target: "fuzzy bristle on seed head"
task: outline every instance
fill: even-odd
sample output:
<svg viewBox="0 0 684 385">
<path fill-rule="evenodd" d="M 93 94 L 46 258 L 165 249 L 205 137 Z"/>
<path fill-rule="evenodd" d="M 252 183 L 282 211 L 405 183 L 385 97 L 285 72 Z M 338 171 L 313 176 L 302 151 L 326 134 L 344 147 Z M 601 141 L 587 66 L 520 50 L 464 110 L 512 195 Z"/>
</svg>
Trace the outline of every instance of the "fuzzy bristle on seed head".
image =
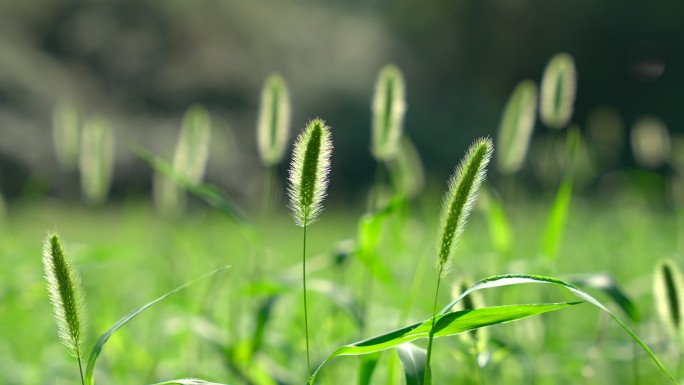
<svg viewBox="0 0 684 385">
<path fill-rule="evenodd" d="M 44 243 L 43 254 L 43 261 L 50 299 L 53 306 L 54 314 L 58 328 L 59 338 L 74 356 L 80 356 L 85 337 L 84 332 L 84 304 L 83 295 L 77 271 L 68 258 L 65 253 L 58 236 L 54 234 L 49 234 Z"/>
<path fill-rule="evenodd" d="M 490 160 L 493 150 L 492 140 L 488 138 L 480 138 L 472 144 L 459 164 L 449 181 L 447 191 L 443 197 L 440 222 L 440 241 L 437 260 L 440 277 L 447 274 L 451 256 L 460 236 L 464 229 L 477 197 L 479 188 L 486 175 L 486 167 Z"/>
<path fill-rule="evenodd" d="M 372 153 L 375 158 L 380 161 L 386 161 L 394 158 L 397 152 L 403 129 L 403 121 L 406 108 L 405 95 L 405 88 L 403 76 L 399 68 L 393 65 L 386 65 L 380 72 L 375 87 L 375 92 L 372 106 L 373 114 L 372 143 Z"/>
<path fill-rule="evenodd" d="M 573 112 L 573 106 L 575 99 L 577 83 L 577 77 L 573 57 L 566 53 L 560 53 L 553 56 L 545 68 L 541 83 L 540 117 L 543 123 L 547 126 L 554 129 L 561 129 L 567 125 Z"/>
<path fill-rule="evenodd" d="M 684 338 L 684 329 L 682 325 L 684 318 L 684 278 L 678 266 L 671 260 L 666 259 L 659 262 L 656 269 L 654 277 L 654 296 L 657 313 L 663 323 L 671 335 L 680 338 Z"/>
<path fill-rule="evenodd" d="M 289 93 L 285 82 L 281 75 L 273 74 L 267 78 L 262 91 L 261 103 L 257 125 L 257 135 L 258 149 L 262 162 L 265 166 L 269 166 L 279 163 L 283 157 L 290 130 L 290 117 L 291 111 Z"/>
<path fill-rule="evenodd" d="M 290 168 L 288 193 L 290 200 L 290 207 L 293 211 L 293 216 L 297 224 L 302 227 L 313 223 L 323 209 L 322 202 L 326 194 L 332 147 L 330 127 L 326 126 L 324 121 L 320 119 L 314 119 L 308 123 L 303 132 L 297 137 L 294 147 L 292 160 Z"/>
</svg>

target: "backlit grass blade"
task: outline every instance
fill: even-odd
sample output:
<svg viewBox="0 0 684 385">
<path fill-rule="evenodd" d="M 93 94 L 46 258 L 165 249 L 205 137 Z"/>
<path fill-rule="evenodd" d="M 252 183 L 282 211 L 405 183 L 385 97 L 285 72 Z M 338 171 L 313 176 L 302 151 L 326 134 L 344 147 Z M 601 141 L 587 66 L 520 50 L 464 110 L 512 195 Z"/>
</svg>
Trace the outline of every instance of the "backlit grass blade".
<svg viewBox="0 0 684 385">
<path fill-rule="evenodd" d="M 395 156 L 398 149 L 400 139 L 402 135 L 404 114 L 406 109 L 404 80 L 401 71 L 395 66 L 390 64 L 383 67 L 378 76 L 375 87 L 375 92 L 372 105 L 373 115 L 372 142 L 371 151 L 374 157 L 379 161 L 386 161 L 391 159 Z"/>
<path fill-rule="evenodd" d="M 565 177 L 561 182 L 552 205 L 547 221 L 542 241 L 542 252 L 545 257 L 550 260 L 554 260 L 561 243 L 572 197 L 573 185 L 573 180 L 569 177 Z"/>
<path fill-rule="evenodd" d="M 555 129 L 561 129 L 567 125 L 573 112 L 576 90 L 576 72 L 573 58 L 568 53 L 560 53 L 553 56 L 545 68 L 541 83 L 540 98 L 540 116 L 541 120 L 547 127 Z"/>
<path fill-rule="evenodd" d="M 81 149 L 79 163 L 81 178 L 81 185 L 84 197 L 90 204 L 101 204 L 107 197 L 111 181 L 114 164 L 114 139 L 112 131 L 108 122 L 103 117 L 93 117 L 88 120 L 84 126 L 81 137 Z"/>
<path fill-rule="evenodd" d="M 426 350 L 409 342 L 397 346 L 396 349 L 405 373 L 406 385 L 423 385 L 425 376 L 427 352 Z"/>
<path fill-rule="evenodd" d="M 542 276 L 510 274 L 508 275 L 500 275 L 488 277 L 477 282 L 448 305 L 438 314 L 448 314 L 454 306 L 466 296 L 474 291 L 490 288 L 513 285 L 535 283 L 550 284 L 563 287 L 581 299 L 590 303 L 609 314 L 612 319 L 643 349 L 661 371 L 675 384 L 677 384 L 677 380 L 655 355 L 651 350 L 623 321 L 614 314 L 604 305 L 589 294 L 566 282 L 555 278 Z"/>
<path fill-rule="evenodd" d="M 529 142 L 535 123 L 538 88 L 536 83 L 532 80 L 526 80 L 519 83 L 516 87 L 508 101 L 500 123 L 497 147 L 498 151 L 497 164 L 499 171 L 505 174 L 513 173 L 519 170 L 523 163 L 528 150 Z"/>
<path fill-rule="evenodd" d="M 362 355 L 360 358 L 361 361 L 359 367 L 357 382 L 355 382 L 359 385 L 370 385 L 374 371 L 375 372 L 380 356 L 380 353 L 372 353 L 374 354 Z"/>
<path fill-rule="evenodd" d="M 180 173 L 176 171 L 170 163 L 157 156 L 145 148 L 137 144 L 133 144 L 129 146 L 136 155 L 147 163 L 156 171 L 160 173 L 205 202 L 211 206 L 217 209 L 237 224 L 243 227 L 251 228 L 250 220 L 245 215 L 243 210 L 231 199 L 217 187 L 210 184 L 193 182 Z"/>
<path fill-rule="evenodd" d="M 217 273 L 227 269 L 231 266 L 225 266 L 210 272 L 195 280 L 186 283 L 172 290 L 152 301 L 147 303 L 131 312 L 122 318 L 117 322 L 103 334 L 99 338 L 91 351 L 88 361 L 86 371 L 86 385 L 94 385 L 94 366 L 105 344 L 114 333 L 131 320 L 141 313 L 170 296 L 196 283 Z"/>
<path fill-rule="evenodd" d="M 60 101 L 54 108 L 52 117 L 53 133 L 53 139 L 57 158 L 61 167 L 65 170 L 74 170 L 78 164 L 79 156 L 80 135 L 82 115 L 80 110 L 74 103 L 67 101 Z"/>
<path fill-rule="evenodd" d="M 259 153 L 263 164 L 266 166 L 271 166 L 281 162 L 289 136 L 290 126 L 290 102 L 289 93 L 284 79 L 279 74 L 272 74 L 267 79 L 262 90 L 261 103 L 257 124 L 257 140 Z"/>
<path fill-rule="evenodd" d="M 374 337 L 340 347 L 328 356 L 309 379 L 308 384 L 313 384 L 317 374 L 323 366 L 337 356 L 368 354 L 383 351 L 417 339 L 428 338 L 432 331 L 433 337 L 442 337 L 451 336 L 479 328 L 517 320 L 564 308 L 581 303 L 580 301 L 572 303 L 554 303 L 496 306 L 441 314 L 434 319 L 434 329 L 432 318 L 421 322 Z"/>
<path fill-rule="evenodd" d="M 684 335 L 682 325 L 684 317 L 684 279 L 680 270 L 673 260 L 665 259 L 659 262 L 656 268 L 654 276 L 654 296 L 657 313 L 662 323 L 673 338 L 680 342 Z"/>
<path fill-rule="evenodd" d="M 625 314 L 634 322 L 639 322 L 641 318 L 635 303 L 630 298 L 619 284 L 611 275 L 603 273 L 573 277 L 567 280 L 571 284 L 581 287 L 585 287 L 600 290 L 610 297 L 613 302 L 622 309 Z"/>
</svg>

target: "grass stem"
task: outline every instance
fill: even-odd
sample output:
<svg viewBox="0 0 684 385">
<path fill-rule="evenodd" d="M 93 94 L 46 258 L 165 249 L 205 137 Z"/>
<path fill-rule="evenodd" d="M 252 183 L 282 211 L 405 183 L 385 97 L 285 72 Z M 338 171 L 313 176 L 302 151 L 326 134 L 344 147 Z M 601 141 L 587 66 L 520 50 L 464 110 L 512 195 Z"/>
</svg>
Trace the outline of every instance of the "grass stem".
<svg viewBox="0 0 684 385">
<path fill-rule="evenodd" d="M 435 320 L 437 305 L 438 297 L 442 275 L 442 271 L 440 269 L 437 281 L 433 306 L 432 319 L 430 331 L 428 341 L 425 372 L 424 375 L 424 380 L 423 384 L 426 385 L 431 384 L 431 368 L 430 366 L 432 350 L 432 344 L 434 335 L 433 331 L 435 324 Z"/>
<path fill-rule="evenodd" d="M 309 342 L 308 323 L 308 316 L 307 297 L 306 274 L 306 246 L 307 228 L 307 224 L 305 221 L 303 228 L 303 248 L 302 263 L 303 285 L 304 316 L 305 328 L 306 351 L 307 357 L 307 378 L 311 377 L 310 356 Z"/>
</svg>

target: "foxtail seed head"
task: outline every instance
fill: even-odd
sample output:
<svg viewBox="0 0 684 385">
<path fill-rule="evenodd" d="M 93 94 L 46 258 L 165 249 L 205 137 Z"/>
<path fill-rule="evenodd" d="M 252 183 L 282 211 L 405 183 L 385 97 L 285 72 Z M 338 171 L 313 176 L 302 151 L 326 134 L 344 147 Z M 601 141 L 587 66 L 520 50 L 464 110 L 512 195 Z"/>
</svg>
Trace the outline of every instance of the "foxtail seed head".
<svg viewBox="0 0 684 385">
<path fill-rule="evenodd" d="M 378 77 L 375 88 L 375 93 L 372 106 L 373 114 L 372 149 L 373 156 L 378 160 L 386 161 L 392 159 L 396 154 L 399 144 L 399 139 L 401 138 L 404 115 L 406 109 L 404 80 L 401 71 L 395 66 L 390 64 L 383 67 Z"/>
<path fill-rule="evenodd" d="M 659 262 L 656 269 L 654 279 L 654 294 L 657 312 L 662 322 L 673 336 L 680 338 L 684 337 L 682 323 L 684 320 L 684 279 L 681 272 L 675 263 L 668 258 Z"/>
<path fill-rule="evenodd" d="M 85 197 L 90 203 L 97 204 L 102 203 L 106 198 L 110 187 L 114 164 L 114 137 L 108 121 L 101 117 L 95 117 L 88 120 L 84 126 L 82 131 L 81 142 L 81 150 L 79 164 L 82 190 Z"/>
<path fill-rule="evenodd" d="M 294 146 L 292 162 L 290 168 L 288 193 L 290 200 L 290 204 L 296 224 L 303 227 L 314 222 L 322 210 L 322 202 L 326 194 L 332 146 L 330 127 L 326 126 L 324 121 L 320 119 L 314 119 L 308 123 L 305 129 L 297 138 Z"/>
<path fill-rule="evenodd" d="M 82 291 L 79 278 L 76 270 L 66 256 L 58 236 L 54 234 L 48 234 L 43 250 L 43 263 L 45 271 L 45 277 L 48 283 L 48 290 L 58 328 L 59 338 L 74 356 L 80 358 L 84 341 L 84 325 L 83 312 L 84 304 Z"/>
<path fill-rule="evenodd" d="M 518 171 L 521 167 L 527 153 L 530 137 L 535 123 L 538 88 L 536 83 L 532 80 L 524 80 L 517 85 L 508 101 L 500 124 L 497 147 L 497 165 L 499 170 L 503 173 L 509 174 Z"/>
<path fill-rule="evenodd" d="M 559 53 L 552 57 L 544 71 L 541 84 L 541 92 L 540 115 L 542 122 L 547 126 L 554 129 L 560 129 L 567 125 L 573 112 L 573 105 L 575 100 L 576 88 L 576 72 L 573 59 L 568 53 Z"/>
<path fill-rule="evenodd" d="M 262 162 L 265 166 L 269 166 L 279 163 L 282 159 L 289 135 L 290 127 L 290 115 L 291 111 L 289 94 L 285 81 L 280 75 L 272 74 L 267 79 L 262 91 L 261 99 L 261 103 L 257 125 L 257 137 L 258 147 Z"/>
<path fill-rule="evenodd" d="M 486 175 L 486 167 L 491 157 L 493 150 L 493 145 L 490 138 L 480 138 L 473 143 L 449 180 L 448 189 L 442 201 L 440 232 L 440 242 L 437 261 L 439 273 L 443 277 L 447 273 L 452 253 L 460 235 L 463 231 L 477 197 L 479 188 Z"/>
<path fill-rule="evenodd" d="M 200 182 L 204 175 L 207 161 L 209 156 L 209 148 L 211 132 L 211 120 L 209 114 L 205 108 L 198 105 L 194 105 L 188 109 L 185 115 L 174 155 L 173 164 L 175 171 L 191 182 L 196 183 Z"/>
</svg>

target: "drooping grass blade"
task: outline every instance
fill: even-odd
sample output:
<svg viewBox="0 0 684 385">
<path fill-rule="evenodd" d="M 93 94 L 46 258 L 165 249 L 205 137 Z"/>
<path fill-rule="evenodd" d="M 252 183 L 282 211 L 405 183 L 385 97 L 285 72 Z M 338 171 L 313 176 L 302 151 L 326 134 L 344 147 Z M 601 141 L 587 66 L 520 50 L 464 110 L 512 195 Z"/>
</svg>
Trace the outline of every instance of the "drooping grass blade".
<svg viewBox="0 0 684 385">
<path fill-rule="evenodd" d="M 609 314 L 614 321 L 618 323 L 621 327 L 648 355 L 656 365 L 674 384 L 678 383 L 676 379 L 655 355 L 652 351 L 622 320 L 612 313 L 609 309 L 596 299 L 587 293 L 572 285 L 564 281 L 555 278 L 542 276 L 509 274 L 511 275 L 499 275 L 486 278 L 477 282 L 453 301 L 439 313 L 440 315 L 453 314 L 449 312 L 455 305 L 471 292 L 483 289 L 520 284 L 535 283 L 553 284 L 564 288 L 583 300 L 589 302 L 595 306 Z"/>
<path fill-rule="evenodd" d="M 406 381 L 406 385 L 424 385 L 424 381 L 426 366 L 427 350 L 410 343 L 405 343 L 396 347 L 397 352 L 403 367 Z"/>
</svg>

